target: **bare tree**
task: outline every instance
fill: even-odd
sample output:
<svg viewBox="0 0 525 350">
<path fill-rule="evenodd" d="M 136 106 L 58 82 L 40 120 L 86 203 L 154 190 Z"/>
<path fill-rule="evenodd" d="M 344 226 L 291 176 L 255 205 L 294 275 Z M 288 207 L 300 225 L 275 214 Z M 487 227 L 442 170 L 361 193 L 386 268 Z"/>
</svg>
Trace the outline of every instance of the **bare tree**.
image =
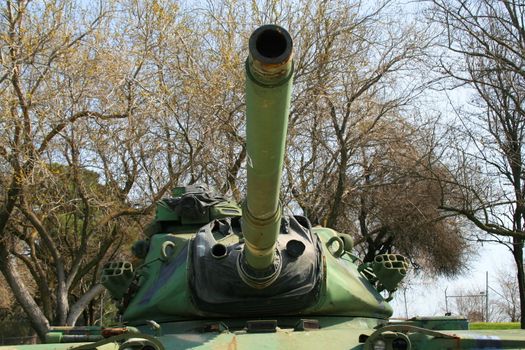
<svg viewBox="0 0 525 350">
<path fill-rule="evenodd" d="M 425 142 L 433 137 L 433 128 L 422 128 L 411 121 L 410 117 L 417 113 L 412 107 L 425 83 L 416 73 L 428 44 L 424 29 L 414 24 L 397 22 L 388 16 L 389 3 L 380 3 L 375 7 L 364 8 L 358 3 L 325 2 L 307 7 L 299 21 L 301 30 L 298 36 L 296 86 L 290 124 L 291 134 L 287 163 L 288 187 L 295 201 L 314 224 L 326 225 L 354 235 L 367 261 L 377 254 L 396 250 L 411 257 L 414 263 L 436 273 L 455 273 L 462 267 L 461 258 L 466 251 L 466 244 L 460 233 L 462 227 L 458 221 L 439 212 L 439 187 L 425 172 L 424 162 L 436 162 L 431 143 Z M 451 243 L 445 248 L 443 241 Z"/>
<path fill-rule="evenodd" d="M 67 293 L 78 273 L 81 261 L 74 262 L 70 272 L 66 270 L 66 262 L 55 238 L 42 222 L 42 212 L 30 202 L 32 191 L 28 191 L 36 178 L 48 171 L 46 166 L 54 155 L 53 143 L 68 127 L 80 119 L 92 117 L 103 119 L 125 117 L 125 113 L 110 114 L 100 110 L 84 109 L 79 106 L 65 106 L 59 103 L 62 96 L 67 100 L 71 96 L 54 93 L 48 87 L 59 83 L 55 78 L 62 77 L 67 86 L 67 75 L 60 74 L 68 71 L 70 61 L 75 50 L 86 37 L 94 32 L 105 16 L 102 8 L 84 23 L 76 25 L 65 25 L 66 20 L 72 16 L 70 4 L 63 2 L 46 3 L 41 6 L 24 1 L 6 1 L 2 8 L 2 67 L 3 75 L 1 79 L 2 107 L 2 127 L 0 153 L 2 166 L 5 170 L 2 177 L 2 201 L 0 205 L 0 231 L 2 235 L 0 246 L 0 268 L 15 297 L 29 317 L 33 327 L 42 339 L 49 324 L 49 313 L 52 306 L 45 304 L 41 309 L 20 277 L 17 260 L 23 261 L 33 276 L 38 277 L 38 290 L 46 295 L 53 294 L 57 321 L 65 324 L 69 309 Z M 49 252 L 57 285 L 53 290 L 47 283 L 47 277 L 38 260 L 36 244 Z M 85 295 L 95 295 L 101 290 L 100 286 L 95 286 Z M 15 219 L 24 219 L 25 224 L 21 227 Z M 85 302 L 82 298 L 72 309 Z M 34 230 L 25 228 L 29 224 Z M 82 245 L 87 244 L 82 237 Z"/>
<path fill-rule="evenodd" d="M 100 268 L 107 259 L 116 254 L 126 236 L 137 232 L 139 222 L 127 218 L 151 212 L 154 203 L 175 181 L 164 173 L 157 173 L 151 164 L 156 156 L 156 139 L 147 133 L 146 112 L 151 104 L 140 104 L 143 96 L 137 88 L 144 76 L 138 76 L 145 64 L 123 51 L 115 56 L 124 41 L 120 35 L 113 40 L 107 34 L 111 25 L 111 7 L 83 9 L 82 4 L 68 1 L 51 1 L 36 3 L 20 0 L 6 2 L 2 5 L 0 61 L 1 65 L 0 92 L 2 99 L 0 107 L 0 196 L 0 269 L 18 303 L 24 310 L 37 334 L 42 339 L 50 324 L 73 325 L 91 301 L 104 290 L 97 281 Z M 19 276 L 27 270 L 31 283 Z M 138 39 L 129 35 L 127 43 Z M 146 145 L 142 140 L 155 140 Z M 85 19 L 77 19 L 81 11 Z"/>
<path fill-rule="evenodd" d="M 496 295 L 496 309 L 498 313 L 503 320 L 513 322 L 519 322 L 521 318 L 521 313 L 519 294 L 519 289 L 518 282 L 516 278 L 516 273 L 515 268 L 509 271 L 501 269 L 497 273 L 497 287 L 498 291 Z"/>
<path fill-rule="evenodd" d="M 523 20 L 525 8 L 518 1 L 452 1 L 436 0 L 430 12 L 433 20 L 443 26 L 442 44 L 449 51 L 440 61 L 440 71 L 449 78 L 454 87 L 468 87 L 472 90 L 471 109 L 457 110 L 462 121 L 466 143 L 459 146 L 454 157 L 457 161 L 456 169 L 450 173 L 451 182 L 443 181 L 443 187 L 449 195 L 444 196 L 441 209 L 464 216 L 480 229 L 508 246 L 512 253 L 516 264 L 520 299 L 525 301 L 525 283 L 523 265 L 523 248 L 525 211 L 523 173 L 524 120 L 523 101 L 525 97 L 525 73 L 522 68 L 525 61 L 525 29 Z M 521 308 L 524 315 L 525 303 L 521 302 Z M 525 329 L 525 319 L 520 326 Z"/>
</svg>

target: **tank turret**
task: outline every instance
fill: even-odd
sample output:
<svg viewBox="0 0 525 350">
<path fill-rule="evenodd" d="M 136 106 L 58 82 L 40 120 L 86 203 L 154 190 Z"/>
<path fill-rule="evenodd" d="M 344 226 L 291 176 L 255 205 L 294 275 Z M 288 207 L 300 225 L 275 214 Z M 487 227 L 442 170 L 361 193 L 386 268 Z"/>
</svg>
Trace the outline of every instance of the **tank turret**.
<svg viewBox="0 0 525 350">
<path fill-rule="evenodd" d="M 279 199 L 294 67 L 292 39 L 286 30 L 276 25 L 266 25 L 257 29 L 249 38 L 249 53 L 246 63 L 246 101 L 247 183 L 246 196 L 242 206 L 202 186 L 179 187 L 174 190 L 172 198 L 164 199 L 157 204 L 156 218 L 147 230 L 147 239 L 134 243 L 133 252 L 137 259 L 133 265 L 129 262 L 109 263 L 101 280 L 118 302 L 124 321 L 136 326 L 147 319 L 164 320 L 179 320 L 206 317 L 241 317 L 289 315 L 328 315 L 369 317 L 375 320 L 386 320 L 393 312 L 379 292 L 383 290 L 393 291 L 408 267 L 406 261 L 400 255 L 385 256 L 370 264 L 356 264 L 357 258 L 352 255 L 352 241 L 350 236 L 323 227 L 312 227 L 307 218 L 283 213 Z"/>
<path fill-rule="evenodd" d="M 224 224 L 231 233 L 223 236 L 210 224 L 201 229 L 195 236 L 192 243 L 190 266 L 190 288 L 195 305 L 202 312 L 238 316 L 284 314 L 304 309 L 316 303 L 320 296 L 323 282 L 322 251 L 321 242 L 311 230 L 307 221 L 284 215 L 279 200 L 293 73 L 292 40 L 286 29 L 273 25 L 265 25 L 256 30 L 249 39 L 249 53 L 246 63 L 246 98 L 247 188 L 240 221 L 232 220 Z"/>
<path fill-rule="evenodd" d="M 246 63 L 246 97 L 247 183 L 246 196 L 241 207 L 226 198 L 200 186 L 177 188 L 172 197 L 158 202 L 156 219 L 148 229 L 148 238 L 135 244 L 132 251 L 140 262 L 133 267 L 128 263 L 110 263 L 104 271 L 102 281 L 119 303 L 123 319 L 135 326 L 146 319 L 177 320 L 205 317 L 251 317 L 295 315 L 332 315 L 373 318 L 376 322 L 387 319 L 393 311 L 379 292 L 383 290 L 393 291 L 408 267 L 406 261 L 399 255 L 385 256 L 370 264 L 356 264 L 357 258 L 352 255 L 352 241 L 350 236 L 323 227 L 312 227 L 307 218 L 283 213 L 279 199 L 293 76 L 293 43 L 287 31 L 277 25 L 266 25 L 257 29 L 249 38 L 249 53 Z"/>
</svg>

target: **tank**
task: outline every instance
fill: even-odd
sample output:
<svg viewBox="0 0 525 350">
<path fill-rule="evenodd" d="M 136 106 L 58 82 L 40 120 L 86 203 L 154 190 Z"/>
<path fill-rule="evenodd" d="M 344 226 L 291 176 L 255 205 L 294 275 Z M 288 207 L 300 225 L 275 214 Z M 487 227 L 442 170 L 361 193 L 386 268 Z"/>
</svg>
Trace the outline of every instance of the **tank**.
<svg viewBox="0 0 525 350">
<path fill-rule="evenodd" d="M 132 249 L 135 260 L 131 262 L 110 262 L 104 268 L 101 281 L 117 304 L 122 323 L 119 327 L 55 327 L 48 334 L 48 344 L 16 347 L 19 349 L 78 349 L 147 350 L 180 349 L 366 349 L 370 350 L 443 349 L 525 349 L 524 331 L 468 331 L 468 321 L 452 316 L 395 321 L 390 319 L 393 311 L 388 302 L 409 269 L 408 259 L 398 254 L 377 255 L 372 263 L 364 263 L 354 254 L 352 236 L 324 227 L 312 226 L 306 217 L 292 214 L 281 206 L 279 199 L 294 67 L 292 39 L 286 30 L 276 25 L 265 25 L 254 31 L 249 40 L 249 51 L 246 63 L 246 90 L 247 190 L 242 205 L 203 186 L 197 185 L 174 188 L 171 197 L 157 202 L 155 219 L 146 229 L 145 238 L 135 243 Z"/>
</svg>

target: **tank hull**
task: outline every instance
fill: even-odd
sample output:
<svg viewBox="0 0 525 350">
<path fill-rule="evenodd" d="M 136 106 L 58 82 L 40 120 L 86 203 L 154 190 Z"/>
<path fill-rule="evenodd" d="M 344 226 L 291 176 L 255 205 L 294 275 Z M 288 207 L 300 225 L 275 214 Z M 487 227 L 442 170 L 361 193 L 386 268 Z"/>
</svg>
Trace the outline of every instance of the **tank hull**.
<svg viewBox="0 0 525 350">
<path fill-rule="evenodd" d="M 525 349 L 525 330 L 472 331 L 464 330 L 446 330 L 436 331 L 415 327 L 410 329 L 405 326 L 392 324 L 381 326 L 385 320 L 354 317 L 316 317 L 320 329 L 297 329 L 297 318 L 276 318 L 277 326 L 275 330 L 254 330 L 250 332 L 246 327 L 247 319 L 184 321 L 161 324 L 161 331 L 165 334 L 154 337 L 166 349 L 198 349 L 202 350 L 265 349 L 324 349 L 322 348 L 351 350 L 364 349 L 374 349 L 370 341 L 374 334 L 385 330 L 391 334 L 397 330 L 407 335 L 413 349 Z M 34 345 L 4 346 L 0 350 L 85 350 L 89 349 L 106 350 L 117 350 L 122 349 L 121 345 L 109 338 L 95 343 L 46 344 Z M 154 333 L 145 326 L 141 331 L 148 332 L 150 337 Z M 142 334 L 134 334 L 132 338 L 139 339 Z"/>
</svg>

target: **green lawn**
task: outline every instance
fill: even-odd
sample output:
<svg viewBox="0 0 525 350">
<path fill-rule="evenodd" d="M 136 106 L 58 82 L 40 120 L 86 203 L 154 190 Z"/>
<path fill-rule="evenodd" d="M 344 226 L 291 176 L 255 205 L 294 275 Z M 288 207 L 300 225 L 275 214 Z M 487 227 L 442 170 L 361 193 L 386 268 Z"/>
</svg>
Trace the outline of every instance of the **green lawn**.
<svg viewBox="0 0 525 350">
<path fill-rule="evenodd" d="M 520 327 L 520 323 L 518 322 L 476 322 L 472 323 L 469 323 L 469 329 L 472 330 L 488 330 L 509 329 L 519 329 Z"/>
</svg>

